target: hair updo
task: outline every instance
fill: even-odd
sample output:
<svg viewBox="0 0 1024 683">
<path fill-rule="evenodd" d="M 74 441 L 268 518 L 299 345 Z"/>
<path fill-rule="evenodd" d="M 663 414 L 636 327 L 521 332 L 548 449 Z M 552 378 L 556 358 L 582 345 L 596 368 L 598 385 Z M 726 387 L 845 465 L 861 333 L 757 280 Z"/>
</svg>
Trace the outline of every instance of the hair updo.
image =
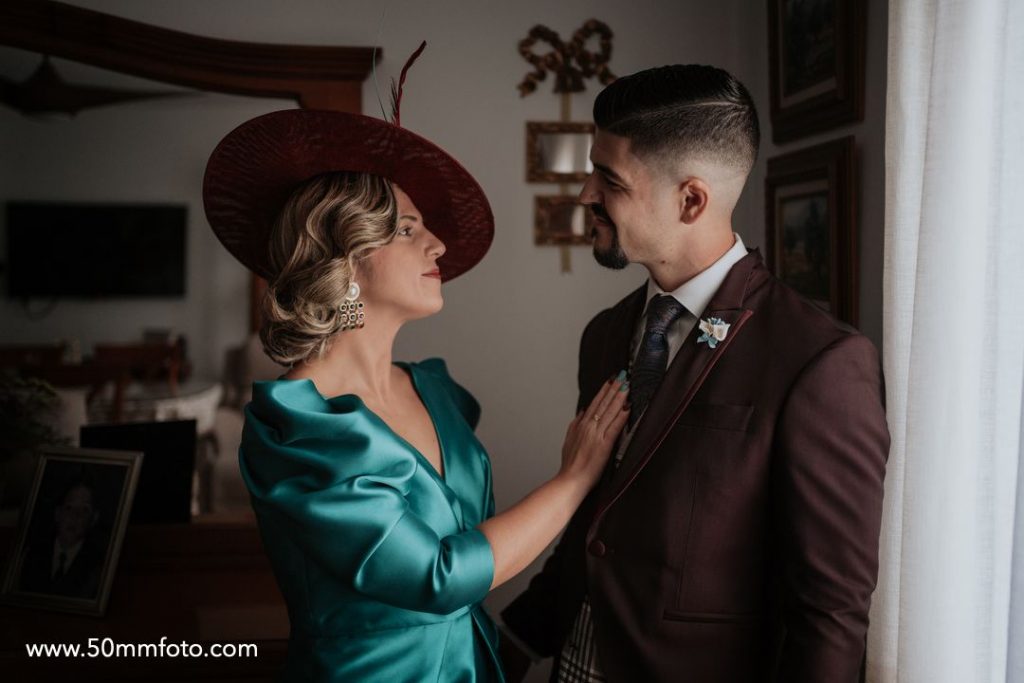
<svg viewBox="0 0 1024 683">
<path fill-rule="evenodd" d="M 322 357 L 328 348 L 332 337 L 342 328 L 345 320 L 339 309 L 352 281 L 356 264 L 376 249 L 390 243 L 397 233 L 398 217 L 397 202 L 389 180 L 371 174 L 351 172 L 331 172 L 314 177 L 295 190 L 282 209 L 273 227 L 268 248 L 272 277 L 263 299 L 260 337 L 266 354 L 280 364 L 291 365 L 314 356 Z"/>
</svg>

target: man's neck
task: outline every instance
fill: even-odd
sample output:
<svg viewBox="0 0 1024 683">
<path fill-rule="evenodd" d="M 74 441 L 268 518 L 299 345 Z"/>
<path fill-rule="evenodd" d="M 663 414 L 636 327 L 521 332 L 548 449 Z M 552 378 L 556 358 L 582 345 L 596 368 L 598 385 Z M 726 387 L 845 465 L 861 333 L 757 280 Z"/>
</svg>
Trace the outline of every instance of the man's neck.
<svg viewBox="0 0 1024 683">
<path fill-rule="evenodd" d="M 645 265 L 651 278 L 662 291 L 672 292 L 711 266 L 729 251 L 735 243 L 735 237 L 730 226 L 729 230 L 716 231 L 713 239 L 708 239 L 701 243 L 688 246 L 676 257 L 666 259 Z"/>
</svg>

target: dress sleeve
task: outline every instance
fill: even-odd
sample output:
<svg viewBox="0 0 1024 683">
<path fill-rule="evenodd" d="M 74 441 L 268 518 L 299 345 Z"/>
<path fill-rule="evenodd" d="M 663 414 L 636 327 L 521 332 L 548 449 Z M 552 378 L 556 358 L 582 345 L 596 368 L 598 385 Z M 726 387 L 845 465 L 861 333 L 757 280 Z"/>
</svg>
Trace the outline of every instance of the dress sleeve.
<svg viewBox="0 0 1024 683">
<path fill-rule="evenodd" d="M 364 595 L 403 609 L 446 614 L 484 599 L 493 579 L 493 558 L 488 541 L 476 528 L 442 537 L 412 511 L 405 497 L 418 462 L 391 438 L 378 438 L 381 428 L 363 412 L 355 411 L 347 415 L 289 413 L 255 396 L 248 409 L 240 454 L 242 470 L 258 513 L 269 518 L 319 567 Z"/>
<path fill-rule="evenodd" d="M 433 376 L 441 382 L 471 428 L 475 430 L 479 422 L 481 411 L 480 405 L 471 393 L 451 378 L 445 362 L 442 358 L 430 358 L 417 363 L 418 367 Z"/>
</svg>

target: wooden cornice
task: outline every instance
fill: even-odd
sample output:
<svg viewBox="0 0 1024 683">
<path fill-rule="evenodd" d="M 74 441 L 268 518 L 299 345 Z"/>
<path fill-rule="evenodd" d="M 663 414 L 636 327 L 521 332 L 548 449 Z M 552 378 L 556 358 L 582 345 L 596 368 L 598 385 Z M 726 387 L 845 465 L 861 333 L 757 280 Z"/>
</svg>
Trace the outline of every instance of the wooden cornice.
<svg viewBox="0 0 1024 683">
<path fill-rule="evenodd" d="M 0 5 L 0 44 L 59 57 L 144 78 L 203 90 L 254 96 L 292 98 L 305 108 L 350 109 L 353 99 L 358 102 L 362 82 L 370 72 L 374 47 L 336 47 L 268 44 L 215 39 L 167 29 L 49 0 L 4 0 Z"/>
</svg>

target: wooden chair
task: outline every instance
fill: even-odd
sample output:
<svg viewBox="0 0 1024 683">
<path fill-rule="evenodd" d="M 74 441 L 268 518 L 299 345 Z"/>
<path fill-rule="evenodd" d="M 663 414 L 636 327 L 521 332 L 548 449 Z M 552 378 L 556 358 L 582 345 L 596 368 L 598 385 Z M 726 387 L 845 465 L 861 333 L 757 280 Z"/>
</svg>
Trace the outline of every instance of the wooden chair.
<svg viewBox="0 0 1024 683">
<path fill-rule="evenodd" d="M 132 377 L 141 381 L 166 381 L 172 395 L 176 395 L 180 379 L 184 379 L 187 369 L 185 357 L 185 345 L 183 337 L 179 337 L 171 344 L 155 343 L 137 343 L 97 344 L 94 349 L 94 360 L 98 363 L 106 365 L 119 365 L 125 368 Z"/>
</svg>

